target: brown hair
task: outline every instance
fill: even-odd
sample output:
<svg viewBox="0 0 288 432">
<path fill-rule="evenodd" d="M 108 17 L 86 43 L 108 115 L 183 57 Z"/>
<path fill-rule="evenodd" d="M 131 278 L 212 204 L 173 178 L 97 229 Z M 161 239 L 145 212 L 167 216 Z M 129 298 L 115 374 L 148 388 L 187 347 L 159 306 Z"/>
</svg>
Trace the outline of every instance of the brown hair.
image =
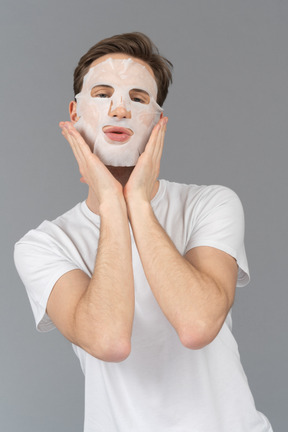
<svg viewBox="0 0 288 432">
<path fill-rule="evenodd" d="M 149 37 L 139 32 L 133 32 L 113 36 L 102 40 L 90 48 L 87 53 L 82 56 L 74 72 L 74 84 L 73 86 L 75 95 L 81 91 L 83 83 L 83 79 L 87 72 L 92 62 L 105 55 L 112 53 L 123 53 L 142 60 L 150 66 L 154 73 L 158 89 L 157 102 L 161 107 L 167 97 L 169 84 L 172 83 L 172 72 L 173 66 L 171 62 L 164 57 L 160 55 L 158 49 Z"/>
</svg>

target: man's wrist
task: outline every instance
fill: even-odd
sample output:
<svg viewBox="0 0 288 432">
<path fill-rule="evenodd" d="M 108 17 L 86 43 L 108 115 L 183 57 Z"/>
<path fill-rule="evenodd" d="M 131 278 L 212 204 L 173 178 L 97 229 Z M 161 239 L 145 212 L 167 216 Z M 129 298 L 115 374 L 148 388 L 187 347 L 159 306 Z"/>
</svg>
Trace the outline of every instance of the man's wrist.
<svg viewBox="0 0 288 432">
<path fill-rule="evenodd" d="M 117 214 L 122 214 L 122 213 L 127 215 L 127 209 L 125 200 L 123 196 L 115 195 L 114 196 L 110 196 L 105 200 L 102 201 L 99 205 L 99 213 L 100 217 L 111 216 L 116 218 Z"/>
<path fill-rule="evenodd" d="M 154 217 L 154 213 L 150 202 L 146 199 L 139 197 L 135 198 L 137 199 L 132 199 L 127 202 L 127 207 L 129 218 L 132 224 L 138 220 L 146 220 L 152 217 Z"/>
</svg>

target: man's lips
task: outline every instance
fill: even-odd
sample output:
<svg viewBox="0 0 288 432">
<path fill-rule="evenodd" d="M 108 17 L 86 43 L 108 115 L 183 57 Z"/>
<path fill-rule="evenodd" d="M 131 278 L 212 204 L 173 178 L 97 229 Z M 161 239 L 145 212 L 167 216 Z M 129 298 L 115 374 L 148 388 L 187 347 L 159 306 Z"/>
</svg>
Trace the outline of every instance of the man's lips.
<svg viewBox="0 0 288 432">
<path fill-rule="evenodd" d="M 122 143 L 128 141 L 133 134 L 133 131 L 130 129 L 121 127 L 111 126 L 104 126 L 102 130 L 109 139 L 113 141 L 117 141 Z"/>
</svg>

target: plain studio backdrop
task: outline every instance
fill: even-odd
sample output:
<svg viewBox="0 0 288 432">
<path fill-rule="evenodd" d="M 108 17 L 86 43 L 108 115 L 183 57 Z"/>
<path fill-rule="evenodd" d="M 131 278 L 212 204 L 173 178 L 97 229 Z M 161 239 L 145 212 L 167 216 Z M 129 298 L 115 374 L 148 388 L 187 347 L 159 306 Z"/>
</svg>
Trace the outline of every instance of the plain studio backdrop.
<svg viewBox="0 0 288 432">
<path fill-rule="evenodd" d="M 233 313 L 233 329 L 239 346 L 241 357 L 258 409 L 266 414 L 276 432 L 287 432 L 287 298 L 287 192 L 288 58 L 287 51 L 288 29 L 288 4 L 286 0 L 141 0 L 46 0 L 2 0 L 0 20 L 1 66 L 1 191 L 1 314 L 1 355 L 0 418 L 1 430 L 8 432 L 78 432 L 83 429 L 84 385 L 82 372 L 70 345 L 58 331 L 40 335 L 36 330 L 27 295 L 13 265 L 13 244 L 30 229 L 36 227 L 45 219 L 51 220 L 86 198 L 86 185 L 81 184 L 77 165 L 69 145 L 61 135 L 57 122 L 68 119 L 68 103 L 73 98 L 72 83 L 73 71 L 81 55 L 99 40 L 117 33 L 141 31 L 149 35 L 163 54 L 174 63 L 174 81 L 163 109 L 169 118 L 161 172 L 161 178 L 186 183 L 227 185 L 238 194 L 244 206 L 246 219 L 246 248 L 252 279 L 249 286 L 237 289 Z"/>
</svg>

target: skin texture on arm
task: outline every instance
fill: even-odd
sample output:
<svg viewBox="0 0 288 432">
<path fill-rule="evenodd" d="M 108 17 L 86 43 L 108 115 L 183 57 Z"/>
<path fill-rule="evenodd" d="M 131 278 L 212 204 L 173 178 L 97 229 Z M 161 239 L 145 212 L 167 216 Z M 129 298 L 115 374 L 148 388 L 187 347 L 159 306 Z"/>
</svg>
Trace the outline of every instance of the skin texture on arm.
<svg viewBox="0 0 288 432">
<path fill-rule="evenodd" d="M 222 251 L 209 247 L 198 247 L 189 251 L 184 257 L 179 253 L 171 240 L 157 220 L 150 203 L 153 187 L 158 176 L 166 126 L 163 118 L 158 135 L 154 130 L 144 152 L 140 157 L 136 166 L 124 190 L 128 213 L 136 243 L 145 273 L 152 291 L 163 312 L 177 332 L 180 339 L 184 346 L 193 349 L 198 349 L 210 343 L 216 336 L 220 330 L 233 302 L 237 276 L 237 265 L 234 258 Z"/>
<path fill-rule="evenodd" d="M 91 151 L 80 135 L 70 122 L 60 123 L 63 134 L 69 142 L 78 163 L 81 175 L 90 188 L 97 204 L 101 220 L 100 237 L 94 272 L 91 279 L 80 270 L 74 270 L 62 276 L 55 285 L 48 302 L 47 312 L 56 326 L 69 340 L 78 345 L 97 358 L 107 361 L 121 361 L 129 355 L 134 311 L 134 293 L 130 234 L 126 206 L 122 190 L 122 186 L 111 174 L 98 158 Z"/>
<path fill-rule="evenodd" d="M 163 312 L 177 332 L 183 345 L 192 349 L 198 349 L 210 343 L 218 334 L 231 307 L 233 302 L 237 276 L 237 265 L 235 259 L 224 252 L 210 247 L 198 247 L 189 251 L 185 257 L 181 256 L 168 236 L 159 224 L 150 208 L 146 204 L 131 206 L 129 212 L 135 239 L 146 276 L 152 291 Z"/>
</svg>

